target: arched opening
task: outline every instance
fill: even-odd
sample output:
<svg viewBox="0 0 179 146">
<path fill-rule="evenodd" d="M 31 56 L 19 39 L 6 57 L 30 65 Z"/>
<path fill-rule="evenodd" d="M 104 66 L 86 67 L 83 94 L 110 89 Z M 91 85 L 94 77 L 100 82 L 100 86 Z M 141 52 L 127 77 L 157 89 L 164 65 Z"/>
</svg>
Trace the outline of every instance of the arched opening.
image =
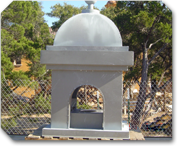
<svg viewBox="0 0 179 146">
<path fill-rule="evenodd" d="M 103 129 L 103 104 L 104 100 L 102 92 L 97 88 L 91 85 L 84 85 L 77 87 L 73 92 L 71 97 L 70 112 L 70 128 L 75 128 L 94 129 Z"/>
</svg>

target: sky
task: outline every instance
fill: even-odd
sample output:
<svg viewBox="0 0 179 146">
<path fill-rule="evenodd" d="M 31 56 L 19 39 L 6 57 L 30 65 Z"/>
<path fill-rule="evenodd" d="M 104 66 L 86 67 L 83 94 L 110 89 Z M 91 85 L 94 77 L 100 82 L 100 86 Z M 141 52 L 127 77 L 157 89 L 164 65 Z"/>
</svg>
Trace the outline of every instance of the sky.
<svg viewBox="0 0 179 146">
<path fill-rule="evenodd" d="M 53 5 L 60 3 L 62 6 L 64 3 L 65 2 L 68 4 L 73 5 L 76 7 L 80 7 L 84 5 L 84 6 L 88 5 L 85 3 L 85 1 L 38 1 L 42 3 L 43 10 L 42 8 L 42 10 L 46 13 L 52 12 L 51 11 L 51 6 L 55 6 Z M 50 17 L 46 15 L 45 14 L 44 18 L 46 21 L 46 22 L 50 28 L 52 26 L 52 22 L 58 21 L 58 18 Z M 96 7 L 100 10 L 105 6 L 108 1 L 98 1 L 93 5 Z"/>
</svg>

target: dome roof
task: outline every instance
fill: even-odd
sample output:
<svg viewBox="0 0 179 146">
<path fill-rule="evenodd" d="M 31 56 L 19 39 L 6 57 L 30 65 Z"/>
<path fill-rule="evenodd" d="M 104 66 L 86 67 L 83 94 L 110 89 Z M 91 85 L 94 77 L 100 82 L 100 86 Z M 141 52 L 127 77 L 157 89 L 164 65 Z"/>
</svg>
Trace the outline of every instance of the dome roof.
<svg viewBox="0 0 179 146">
<path fill-rule="evenodd" d="M 55 37 L 54 44 L 54 46 L 105 46 L 118 47 L 122 46 L 122 39 L 119 31 L 115 24 L 108 18 L 105 16 L 99 13 L 82 13 L 72 17 L 62 24 L 62 25 L 59 29 Z"/>
</svg>

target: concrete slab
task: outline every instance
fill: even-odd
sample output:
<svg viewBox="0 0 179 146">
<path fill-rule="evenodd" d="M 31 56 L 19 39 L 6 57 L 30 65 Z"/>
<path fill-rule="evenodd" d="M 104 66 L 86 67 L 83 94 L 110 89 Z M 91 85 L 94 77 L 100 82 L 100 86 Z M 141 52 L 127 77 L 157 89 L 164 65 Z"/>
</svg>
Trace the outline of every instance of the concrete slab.
<svg viewBox="0 0 179 146">
<path fill-rule="evenodd" d="M 79 140 L 80 138 L 78 137 L 73 137 L 73 139 L 71 139 L 72 137 L 69 138 L 65 137 L 55 138 L 51 136 L 50 137 L 44 136 L 46 137 L 42 138 L 42 129 L 48 125 L 49 124 L 46 124 L 40 127 L 36 130 L 35 130 L 33 134 L 30 135 L 26 137 L 26 140 L 62 140 L 64 138 L 67 140 Z M 129 135 L 130 139 L 114 138 L 111 139 L 116 140 L 145 140 L 145 139 L 139 129 L 135 130 L 131 130 L 129 131 Z M 87 138 L 90 140 L 99 140 L 99 138 Z M 105 138 L 100 138 L 100 140 L 105 140 Z M 37 137 L 37 138 L 32 138 L 32 136 Z M 82 141 L 84 137 L 81 137 L 81 138 Z M 39 137 L 40 135 L 40 139 L 37 139 Z M 109 137 L 108 140 L 110 140 Z M 30 136 L 30 138 L 28 137 Z"/>
<path fill-rule="evenodd" d="M 106 130 L 100 129 L 102 130 L 94 129 L 78 129 L 72 128 L 68 129 L 56 128 L 50 128 L 50 125 L 42 129 L 42 135 L 45 136 L 62 137 L 77 137 L 94 138 L 116 138 L 129 139 L 129 128 L 127 124 L 123 124 L 122 130 Z"/>
</svg>

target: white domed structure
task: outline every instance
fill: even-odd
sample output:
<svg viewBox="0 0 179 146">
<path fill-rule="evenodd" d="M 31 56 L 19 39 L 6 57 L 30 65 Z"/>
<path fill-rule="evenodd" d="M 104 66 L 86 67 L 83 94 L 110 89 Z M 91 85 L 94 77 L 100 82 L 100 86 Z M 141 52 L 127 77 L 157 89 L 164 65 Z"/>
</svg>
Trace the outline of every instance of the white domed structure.
<svg viewBox="0 0 179 146">
<path fill-rule="evenodd" d="M 123 93 L 122 89 L 123 85 L 123 71 L 127 71 L 128 67 L 133 65 L 134 61 L 134 54 L 132 51 L 128 51 L 129 47 L 127 46 L 122 46 L 122 39 L 119 31 L 113 22 L 108 18 L 100 14 L 98 10 L 93 10 L 93 5 L 96 1 L 88 1 L 88 9 L 82 11 L 82 14 L 79 14 L 69 19 L 59 28 L 54 41 L 54 45 L 50 46 L 46 46 L 46 50 L 41 50 L 41 64 L 45 64 L 47 69 L 52 69 L 52 89 L 51 108 L 52 106 L 51 115 L 51 124 L 42 129 L 42 136 L 65 137 L 87 137 L 92 138 L 96 137 L 105 138 L 120 138 L 129 139 L 129 124 L 122 122 L 122 111 Z M 83 85 L 88 85 L 96 87 L 103 95 L 103 110 L 86 110 L 76 109 L 78 100 L 76 94 L 77 89 Z M 86 100 L 86 105 L 89 105 Z"/>
<path fill-rule="evenodd" d="M 122 46 L 122 39 L 119 31 L 115 24 L 108 18 L 105 16 L 99 13 L 99 11 L 92 9 L 93 11 L 88 12 L 84 11 L 80 14 L 74 16 L 69 19 L 65 22 L 63 24 L 59 29 L 56 35 L 54 42 L 54 46 L 103 46 L 118 47 Z"/>
</svg>

